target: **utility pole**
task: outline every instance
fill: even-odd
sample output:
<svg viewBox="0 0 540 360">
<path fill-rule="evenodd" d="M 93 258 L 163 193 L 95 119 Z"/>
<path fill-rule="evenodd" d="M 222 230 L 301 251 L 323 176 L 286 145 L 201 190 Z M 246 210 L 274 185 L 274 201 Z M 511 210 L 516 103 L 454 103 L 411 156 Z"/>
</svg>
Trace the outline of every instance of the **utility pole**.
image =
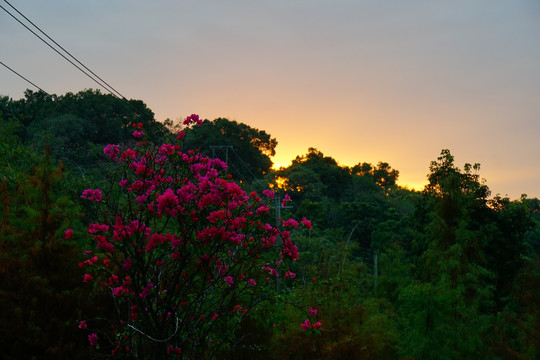
<svg viewBox="0 0 540 360">
<path fill-rule="evenodd" d="M 282 206 L 282 201 L 281 196 L 277 195 L 275 197 L 275 202 L 276 220 L 276 227 L 280 227 L 281 211 L 282 208 L 287 209 L 293 208 L 293 206 Z"/>
<path fill-rule="evenodd" d="M 282 201 L 280 196 L 276 194 L 275 199 L 275 203 L 274 205 L 276 213 L 276 228 L 279 228 L 280 224 L 281 216 L 281 208 L 293 208 L 293 206 L 282 206 Z M 276 278 L 276 290 L 277 294 L 281 294 L 281 280 L 278 276 L 278 278 Z M 279 235 L 276 240 L 276 245 L 281 247 L 282 243 L 281 235 Z"/>
<path fill-rule="evenodd" d="M 215 151 L 217 149 L 225 149 L 225 162 L 228 163 L 229 151 L 229 149 L 233 149 L 233 146 L 227 145 L 213 145 L 209 147 L 212 149 L 212 154 L 213 158 L 216 158 Z"/>
<path fill-rule="evenodd" d="M 378 257 L 377 253 L 374 252 L 373 257 L 374 255 L 374 288 L 378 287 L 377 286 L 378 268 Z"/>
</svg>

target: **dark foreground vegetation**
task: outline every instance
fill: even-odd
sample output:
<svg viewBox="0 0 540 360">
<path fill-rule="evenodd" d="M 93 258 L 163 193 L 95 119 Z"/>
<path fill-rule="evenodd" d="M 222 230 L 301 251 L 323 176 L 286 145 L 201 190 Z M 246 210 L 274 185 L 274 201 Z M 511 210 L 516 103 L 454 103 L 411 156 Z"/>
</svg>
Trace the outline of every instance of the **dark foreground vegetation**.
<svg viewBox="0 0 540 360">
<path fill-rule="evenodd" d="M 287 207 L 272 209 L 271 219 L 309 218 L 313 227 L 294 236 L 301 256 L 290 269 L 297 276 L 294 288 L 279 283 L 279 302 L 263 304 L 252 316 L 243 317 L 237 329 L 228 329 L 236 340 L 212 356 L 225 359 L 538 359 L 540 355 L 540 201 L 523 196 L 519 201 L 492 195 L 479 175 L 479 164 L 455 164 L 451 151 L 444 149 L 427 170 L 428 184 L 421 193 L 402 188 L 396 184 L 399 172 L 383 161 L 376 164 L 360 162 L 354 167 L 345 167 L 313 148 L 295 159 L 289 167 L 278 170 L 270 169 L 277 141 L 267 133 L 227 119 L 218 119 L 187 129 L 181 147 L 184 152 L 195 149 L 212 158 L 218 157 L 229 165 L 228 174 L 248 193 L 272 188 L 278 199 L 288 193 L 293 201 Z M 117 309 L 111 299 L 83 281 L 86 270 L 78 265 L 88 258 L 83 251 L 95 247 L 90 237 L 81 235 L 100 213 L 80 197 L 83 190 L 105 187 L 112 166 L 102 153 L 107 144 L 133 145 L 133 123 L 142 125 L 149 143 L 161 144 L 182 129 L 182 124 L 155 121 L 152 111 L 141 101 L 127 101 L 91 90 L 56 96 L 28 90 L 20 101 L 0 96 L 0 359 L 93 359 L 106 358 L 89 343 L 88 332 L 79 329 L 82 319 L 112 318 Z M 306 318 L 296 310 L 301 303 L 316 307 L 321 327 L 307 331 L 301 325 Z M 167 356 L 183 356 L 177 352 Z"/>
</svg>

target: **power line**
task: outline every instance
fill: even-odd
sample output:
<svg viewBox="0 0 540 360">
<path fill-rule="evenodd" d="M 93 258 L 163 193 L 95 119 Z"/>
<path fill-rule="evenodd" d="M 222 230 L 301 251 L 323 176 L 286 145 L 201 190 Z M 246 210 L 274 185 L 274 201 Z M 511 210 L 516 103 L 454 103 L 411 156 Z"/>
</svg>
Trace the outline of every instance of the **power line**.
<svg viewBox="0 0 540 360">
<path fill-rule="evenodd" d="M 31 24 L 50 40 L 83 67 L 96 77 L 95 78 L 76 64 L 55 48 L 49 43 L 35 32 L 4 7 L 1 4 L 0 7 L 1 8 L 24 27 L 48 46 L 59 55 L 63 57 L 67 61 L 88 77 L 98 84 L 98 85 L 106 90 L 113 95 L 121 98 L 126 99 L 125 97 L 83 64 L 70 53 L 61 46 L 30 20 L 6 0 L 3 1 L 6 3 Z M 95 79 L 101 80 L 101 82 Z"/>
<path fill-rule="evenodd" d="M 0 7 L 3 10 L 39 39 L 58 54 L 93 81 L 112 95 L 125 101 L 128 106 L 133 109 L 135 113 L 139 113 L 139 109 L 134 106 L 126 97 L 110 85 L 86 66 L 68 51 L 54 40 L 10 3 L 6 0 L 3 1 L 7 4 L 53 43 L 71 57 L 76 62 L 81 65 L 77 65 L 35 32 L 31 29 L 12 13 L 1 4 Z M 3 63 L 1 64 L 19 76 L 23 79 L 48 95 L 48 93 Z M 87 70 L 87 72 L 81 68 L 82 67 Z M 91 76 L 89 73 L 90 73 L 96 77 Z M 145 118 L 147 117 L 141 113 Z M 100 81 L 96 80 L 97 77 Z"/>
<path fill-rule="evenodd" d="M 233 153 L 237 156 L 240 161 L 248 171 L 250 173 L 254 180 L 258 179 L 257 178 L 253 173 L 250 168 L 249 168 L 238 154 L 234 149 L 234 146 L 232 149 Z"/>
<path fill-rule="evenodd" d="M 115 89 L 104 80 L 87 67 L 68 51 L 43 31 L 41 28 L 36 25 L 29 19 L 11 4 L 7 0 L 3 0 L 20 15 L 37 29 L 57 46 L 61 49 L 79 64 L 82 66 L 106 85 L 122 98 L 125 99 L 123 95 Z"/>
<path fill-rule="evenodd" d="M 32 85 L 37 88 L 41 91 L 46 95 L 50 97 L 51 97 L 51 94 L 50 94 L 16 71 L 1 61 L 0 60 L 0 64 L 5 67 L 12 72 Z M 66 161 L 65 160 L 69 161 L 77 166 L 81 172 L 82 173 L 84 179 L 84 173 L 81 168 L 80 165 L 71 159 L 67 158 L 61 155 L 60 154 L 59 159 Z M 76 115 L 78 111 L 70 105 L 66 107 L 74 113 Z M 105 129 L 105 132 L 112 135 L 114 134 L 112 131 Z M 49 132 L 49 127 L 47 123 L 46 125 L 46 130 L 48 134 Z M 131 105 L 129 101 L 124 98 L 123 100 L 127 101 L 127 103 Z"/>
<path fill-rule="evenodd" d="M 2 65 L 24 80 L 40 90 L 48 95 L 46 91 L 43 90 L 43 89 L 32 82 L 25 77 L 20 74 L 10 67 L 2 62 L 1 60 L 0 63 Z"/>
</svg>

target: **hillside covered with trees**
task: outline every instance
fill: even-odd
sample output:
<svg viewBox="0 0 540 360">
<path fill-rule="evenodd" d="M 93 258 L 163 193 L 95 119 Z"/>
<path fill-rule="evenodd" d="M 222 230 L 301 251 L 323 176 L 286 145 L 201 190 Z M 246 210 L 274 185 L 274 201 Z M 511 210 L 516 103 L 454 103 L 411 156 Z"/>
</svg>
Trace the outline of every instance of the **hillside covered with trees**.
<svg viewBox="0 0 540 360">
<path fill-rule="evenodd" d="M 444 148 L 426 171 L 428 184 L 423 191 L 414 191 L 398 186 L 399 171 L 383 160 L 374 165 L 361 160 L 353 167 L 343 166 L 313 147 L 295 158 L 289 167 L 274 170 L 271 159 L 278 141 L 265 131 L 227 119 L 201 120 L 192 115 L 185 123 L 157 122 L 151 110 L 140 100 L 124 100 L 92 90 L 56 96 L 28 90 L 20 101 L 0 96 L 0 357 L 6 359 L 98 359 L 104 353 L 121 358 L 144 358 L 151 350 L 152 358 L 187 358 L 252 359 L 535 359 L 540 358 L 540 200 L 533 198 L 510 199 L 492 195 L 480 175 L 480 164 L 456 164 L 450 150 Z M 151 220 L 164 231 L 131 253 L 127 243 L 121 261 L 103 240 L 96 240 L 96 233 L 128 228 L 126 213 L 138 221 Z M 255 271 L 259 260 L 272 264 L 276 259 L 264 252 L 273 246 L 252 250 L 250 237 L 276 240 L 275 246 L 289 247 L 283 279 L 249 278 L 247 271 Z M 233 212 L 239 247 L 206 247 L 203 253 L 183 258 L 191 243 L 215 238 L 222 220 L 230 231 Z M 130 263 L 142 252 L 157 249 L 166 241 L 181 249 L 166 257 L 139 257 L 148 263 L 130 273 L 127 284 L 111 276 L 132 269 Z M 85 331 L 88 319 L 112 319 L 125 315 L 126 332 L 105 330 L 105 325 L 94 332 Z M 196 288 L 205 282 L 211 285 L 199 291 L 201 308 L 188 308 L 196 293 L 178 294 L 179 303 L 168 304 L 168 296 L 180 288 Z M 170 325 L 171 332 L 158 339 L 136 327 L 145 323 Z M 249 298 L 248 305 L 228 317 L 216 311 L 211 320 L 201 320 L 214 309 L 226 308 Z M 145 274 L 154 278 L 130 298 L 127 289 Z M 185 271 L 165 272 L 171 258 L 185 260 Z M 201 267 L 204 260 L 219 268 L 218 283 L 206 276 L 210 270 Z M 162 317 L 160 306 L 187 317 L 175 321 Z M 222 258 L 239 254 L 242 247 L 249 250 L 236 262 L 223 267 Z M 160 287 L 166 275 L 183 281 L 179 287 Z M 123 300 L 111 299 L 111 290 L 125 289 Z M 99 282 L 89 278 L 107 270 L 113 274 Z M 108 259 L 91 274 L 85 265 Z M 204 192 L 214 187 L 222 191 L 219 200 Z M 183 340 L 161 350 L 159 341 Z M 267 284 L 263 292 L 251 294 L 251 286 Z M 179 208 L 182 197 L 199 202 Z M 149 175 L 162 180 L 145 187 Z M 101 199 L 92 189 L 101 189 L 107 201 Z M 133 174 L 129 193 L 122 192 Z M 189 275 L 189 269 L 200 271 L 203 275 Z M 147 296 L 155 296 L 155 302 L 144 303 Z M 145 202 L 154 195 L 155 204 Z M 174 193 L 165 188 L 178 186 Z"/>
</svg>

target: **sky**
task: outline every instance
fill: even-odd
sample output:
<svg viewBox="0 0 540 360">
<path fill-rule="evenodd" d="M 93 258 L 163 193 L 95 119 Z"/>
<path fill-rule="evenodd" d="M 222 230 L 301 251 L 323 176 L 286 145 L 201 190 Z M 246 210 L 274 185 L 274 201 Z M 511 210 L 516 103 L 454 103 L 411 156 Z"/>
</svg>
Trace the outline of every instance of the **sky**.
<svg viewBox="0 0 540 360">
<path fill-rule="evenodd" d="M 286 166 L 298 155 L 305 155 L 312 146 L 346 167 L 362 162 L 386 162 L 399 171 L 399 185 L 420 189 L 425 184 L 430 162 L 437 159 L 442 149 L 450 149 L 459 168 L 466 163 L 481 163 L 480 173 L 493 193 L 516 199 L 522 194 L 540 198 L 540 0 L 384 0 L 183 0 L 91 0 L 8 0 L 11 4 L 88 67 L 127 98 L 143 100 L 159 120 L 178 120 L 194 113 L 208 119 L 225 117 L 267 132 L 278 140 L 274 165 Z M 99 87 L 0 9 L 0 60 L 49 93 L 61 94 Z M 0 65 L 0 94 L 19 100 L 30 85 Z M 0 5 L 15 13 L 4 0 L 0 0 Z"/>
</svg>

